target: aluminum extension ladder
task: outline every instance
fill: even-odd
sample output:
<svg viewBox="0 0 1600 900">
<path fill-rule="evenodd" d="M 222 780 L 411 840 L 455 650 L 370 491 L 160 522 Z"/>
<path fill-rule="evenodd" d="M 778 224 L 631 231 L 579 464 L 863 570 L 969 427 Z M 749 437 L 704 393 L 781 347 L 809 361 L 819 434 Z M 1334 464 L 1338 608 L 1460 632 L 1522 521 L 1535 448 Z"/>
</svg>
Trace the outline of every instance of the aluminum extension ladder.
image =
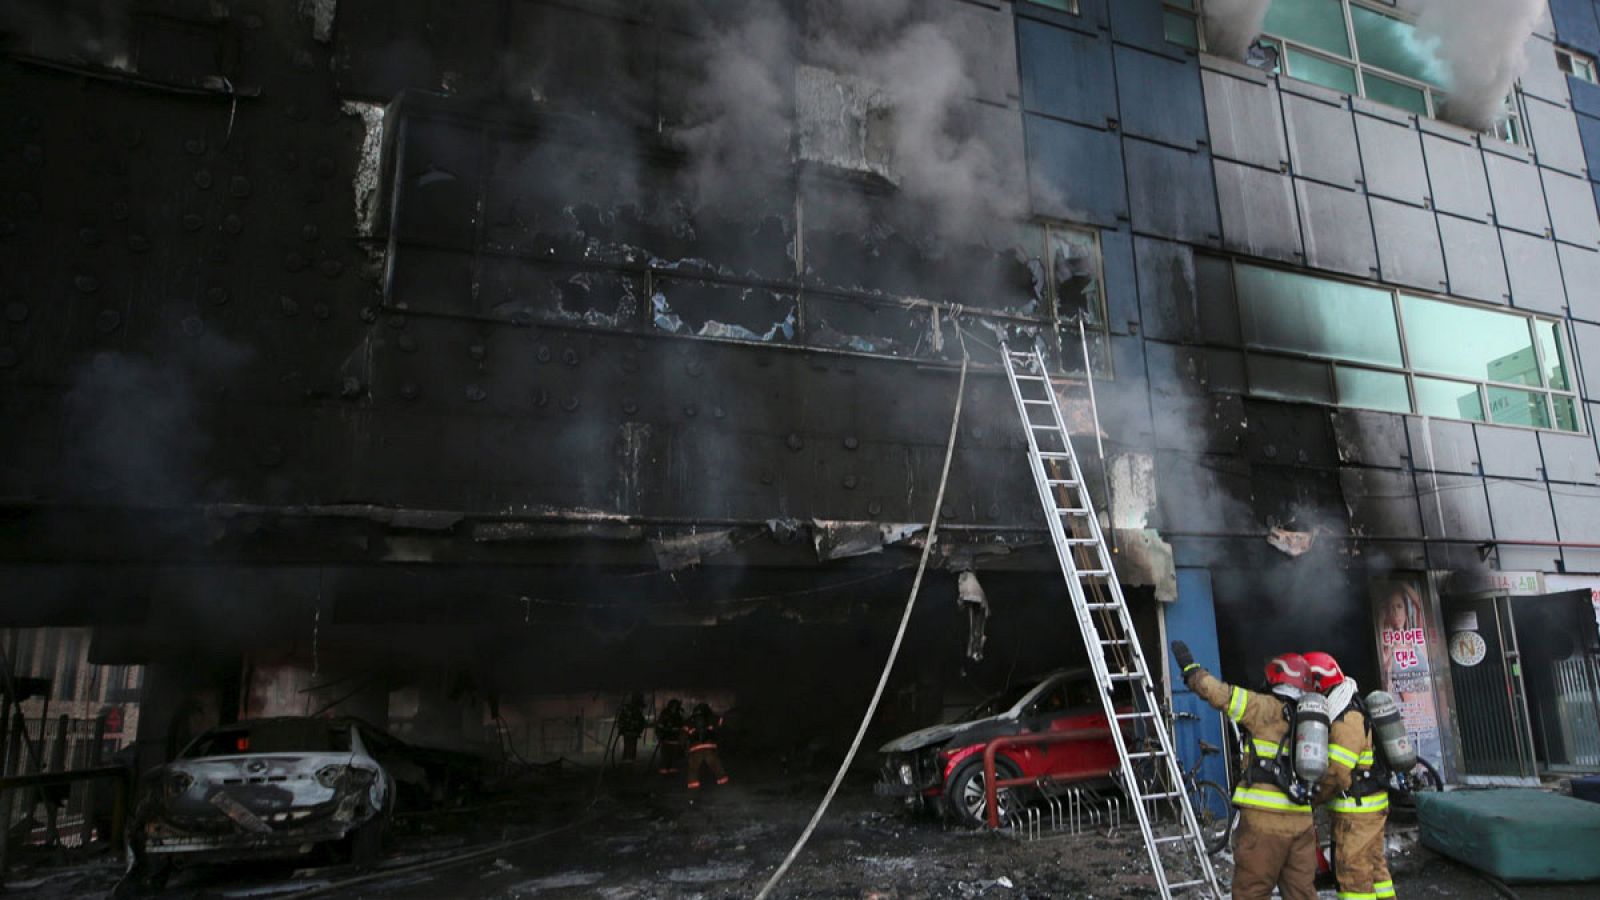
<svg viewBox="0 0 1600 900">
<path fill-rule="evenodd" d="M 1122 781 L 1134 811 L 1162 896 L 1223 896 L 1183 783 L 1183 777 L 1168 728 L 1159 711 L 1153 684 L 1090 497 L 1041 353 L 1037 350 L 1015 351 L 1002 343 L 1001 352 L 1011 390 L 1026 432 L 1029 464 L 1102 699 L 1120 761 Z M 1153 738 L 1131 753 L 1121 725 L 1129 723 Z M 1134 694 L 1133 711 L 1117 711 L 1116 687 L 1126 683 Z M 1157 835 L 1153 823 L 1164 808 L 1177 833 Z"/>
</svg>

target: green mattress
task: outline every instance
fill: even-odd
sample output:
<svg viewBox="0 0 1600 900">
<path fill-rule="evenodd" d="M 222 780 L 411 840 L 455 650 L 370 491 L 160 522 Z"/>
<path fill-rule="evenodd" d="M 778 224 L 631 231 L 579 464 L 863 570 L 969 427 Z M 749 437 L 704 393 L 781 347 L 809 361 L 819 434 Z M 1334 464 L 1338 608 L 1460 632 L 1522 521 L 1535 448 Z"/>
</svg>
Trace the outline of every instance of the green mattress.
<svg viewBox="0 0 1600 900">
<path fill-rule="evenodd" d="M 1511 883 L 1593 881 L 1600 880 L 1600 805 L 1531 789 L 1459 791 L 1417 795 L 1422 842 L 1431 849 Z"/>
</svg>

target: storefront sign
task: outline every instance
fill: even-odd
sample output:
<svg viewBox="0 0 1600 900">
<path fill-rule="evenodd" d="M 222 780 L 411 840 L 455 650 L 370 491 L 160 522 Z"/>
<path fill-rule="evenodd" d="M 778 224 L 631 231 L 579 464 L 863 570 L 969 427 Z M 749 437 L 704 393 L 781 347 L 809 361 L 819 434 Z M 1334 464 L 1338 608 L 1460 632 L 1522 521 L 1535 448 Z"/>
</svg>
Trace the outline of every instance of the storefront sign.
<svg viewBox="0 0 1600 900">
<path fill-rule="evenodd" d="M 1487 645 L 1482 636 L 1475 631 L 1460 631 L 1451 635 L 1449 642 L 1450 657 L 1455 663 L 1464 667 L 1473 667 L 1482 662 L 1487 654 Z"/>
<path fill-rule="evenodd" d="M 1451 632 L 1470 631 L 1476 631 L 1478 627 L 1478 619 L 1476 611 L 1472 610 L 1450 613 L 1449 622 Z"/>
<path fill-rule="evenodd" d="M 1485 571 L 1481 572 L 1456 572 L 1451 575 L 1448 594 L 1493 594 L 1515 596 L 1543 595 L 1547 592 L 1543 572 Z"/>
<path fill-rule="evenodd" d="M 1442 741 L 1428 650 L 1441 638 L 1438 626 L 1427 619 L 1421 577 L 1406 576 L 1372 583 L 1371 592 L 1380 657 L 1382 688 L 1396 697 L 1409 735 L 1419 754 L 1437 766 L 1442 762 Z"/>
</svg>

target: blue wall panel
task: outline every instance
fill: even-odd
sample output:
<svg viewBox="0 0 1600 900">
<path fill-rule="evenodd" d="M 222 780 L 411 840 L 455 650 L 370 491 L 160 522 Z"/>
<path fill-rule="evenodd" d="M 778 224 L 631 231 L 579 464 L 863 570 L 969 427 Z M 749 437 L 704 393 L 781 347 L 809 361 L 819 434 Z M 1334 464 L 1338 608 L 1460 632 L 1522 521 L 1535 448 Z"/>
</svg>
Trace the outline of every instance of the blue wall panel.
<svg viewBox="0 0 1600 900">
<path fill-rule="evenodd" d="M 1042 215 L 1114 227 L 1127 213 L 1120 137 L 1114 133 L 1065 123 L 1032 115 L 1025 115 L 1024 121 L 1033 211 Z"/>
<path fill-rule="evenodd" d="M 1549 0 L 1558 42 L 1581 49 L 1591 54 L 1600 54 L 1600 26 L 1592 0 Z"/>
<path fill-rule="evenodd" d="M 1210 574 L 1208 570 L 1181 568 L 1177 570 L 1178 600 L 1165 607 L 1168 638 L 1186 642 L 1198 663 L 1214 674 L 1220 674 L 1220 658 L 1216 636 L 1216 623 Z M 1196 720 L 1180 719 L 1174 725 L 1176 749 L 1186 770 L 1199 753 L 1199 741 L 1203 740 L 1217 747 L 1224 747 L 1222 717 L 1206 703 L 1187 689 L 1176 670 L 1176 663 L 1168 660 L 1173 670 L 1172 703 L 1174 712 L 1185 712 L 1197 716 Z M 1209 757 L 1202 769 L 1202 777 L 1227 786 L 1226 765 L 1221 755 Z M 1170 653 L 1169 648 L 1161 648 L 1163 653 Z"/>
<path fill-rule="evenodd" d="M 1182 62 L 1129 47 L 1117 46 L 1114 53 L 1122 130 L 1127 134 L 1193 149 L 1208 139 L 1198 64 L 1193 61 Z"/>
<path fill-rule="evenodd" d="M 1220 243 L 1214 176 L 1210 154 L 1201 152 L 1185 151 L 1130 138 L 1124 141 L 1133 227 L 1139 233 L 1213 246 Z"/>
<path fill-rule="evenodd" d="M 1104 37 L 1094 37 L 1027 19 L 1018 19 L 1018 49 L 1023 103 L 1025 109 L 1063 119 L 1102 127 L 1117 116 L 1116 96 L 1112 73 L 1110 41 Z"/>
<path fill-rule="evenodd" d="M 1568 83 L 1571 94 L 1573 106 L 1578 112 L 1592 116 L 1600 117 L 1600 86 L 1577 78 L 1568 77 Z"/>
</svg>

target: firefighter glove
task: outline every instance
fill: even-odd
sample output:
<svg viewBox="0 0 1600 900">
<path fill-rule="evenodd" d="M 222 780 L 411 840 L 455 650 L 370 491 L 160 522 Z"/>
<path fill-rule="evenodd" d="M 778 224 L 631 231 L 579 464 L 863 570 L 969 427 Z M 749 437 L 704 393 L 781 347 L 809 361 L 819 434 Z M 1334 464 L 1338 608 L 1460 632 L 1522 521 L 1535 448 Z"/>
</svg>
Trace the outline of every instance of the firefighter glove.
<svg viewBox="0 0 1600 900">
<path fill-rule="evenodd" d="M 1192 653 L 1184 641 L 1178 640 L 1171 643 L 1173 655 L 1181 670 L 1185 677 L 1196 664 Z"/>
</svg>

